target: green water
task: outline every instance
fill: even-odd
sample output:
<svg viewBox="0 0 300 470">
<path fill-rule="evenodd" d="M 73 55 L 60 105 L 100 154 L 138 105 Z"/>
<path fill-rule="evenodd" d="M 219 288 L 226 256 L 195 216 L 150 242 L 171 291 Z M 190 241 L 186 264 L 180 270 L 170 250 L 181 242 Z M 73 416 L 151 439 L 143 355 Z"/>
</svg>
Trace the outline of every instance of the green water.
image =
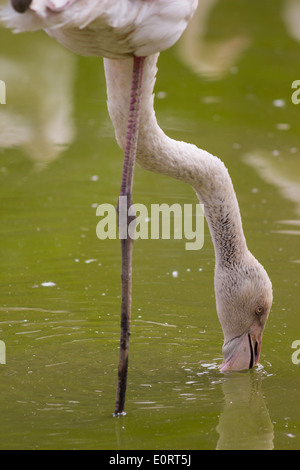
<svg viewBox="0 0 300 470">
<path fill-rule="evenodd" d="M 249 248 L 265 266 L 273 282 L 274 302 L 264 335 L 260 367 L 254 370 L 224 375 L 218 371 L 223 339 L 215 308 L 213 285 L 214 252 L 206 225 L 204 247 L 199 251 L 186 251 L 184 240 L 139 240 L 135 242 L 132 327 L 126 417 L 113 418 L 118 358 L 120 296 L 120 249 L 118 240 L 100 241 L 96 236 L 96 206 L 102 203 L 116 204 L 120 186 L 122 159 L 107 112 L 102 60 L 78 58 L 41 33 L 15 35 L 0 29 L 0 79 L 6 82 L 6 105 L 0 105 L 0 249 L 0 339 L 6 345 L 6 364 L 0 364 L 0 449 L 223 449 L 227 448 L 300 449 L 300 366 L 292 362 L 292 342 L 300 340 L 299 291 L 300 138 L 299 133 L 300 106 L 291 103 L 292 82 L 300 78 L 300 18 L 293 9 L 300 5 L 297 0 L 248 2 L 222 0 L 203 2 L 190 28 L 178 44 L 160 57 L 155 106 L 160 125 L 173 138 L 190 142 L 221 157 L 229 169 L 238 198 Z M 191 188 L 173 180 L 136 168 L 133 199 L 150 207 L 151 203 L 195 203 L 195 196 Z"/>
</svg>

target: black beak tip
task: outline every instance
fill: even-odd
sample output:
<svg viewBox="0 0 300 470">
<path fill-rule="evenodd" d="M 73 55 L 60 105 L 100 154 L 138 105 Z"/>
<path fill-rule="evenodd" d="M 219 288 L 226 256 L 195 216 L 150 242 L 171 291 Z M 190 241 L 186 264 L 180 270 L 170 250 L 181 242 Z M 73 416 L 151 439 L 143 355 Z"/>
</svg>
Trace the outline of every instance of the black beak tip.
<svg viewBox="0 0 300 470">
<path fill-rule="evenodd" d="M 11 0 L 12 7 L 15 8 L 13 9 L 19 13 L 25 13 L 28 9 L 29 8 L 32 1 L 33 0 Z"/>
<path fill-rule="evenodd" d="M 254 353 L 251 337 L 249 333 L 248 335 L 250 351 L 250 360 L 249 369 L 252 369 L 254 365 Z"/>
</svg>

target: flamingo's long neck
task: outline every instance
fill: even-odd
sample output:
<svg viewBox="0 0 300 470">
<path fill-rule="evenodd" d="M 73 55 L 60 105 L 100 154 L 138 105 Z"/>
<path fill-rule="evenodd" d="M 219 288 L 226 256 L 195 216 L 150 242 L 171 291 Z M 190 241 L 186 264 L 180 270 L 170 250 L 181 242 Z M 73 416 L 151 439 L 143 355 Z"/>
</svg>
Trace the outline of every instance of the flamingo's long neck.
<svg viewBox="0 0 300 470">
<path fill-rule="evenodd" d="M 143 168 L 178 179 L 191 185 L 195 190 L 199 199 L 204 205 L 205 214 L 214 245 L 217 265 L 229 266 L 238 261 L 248 252 L 241 221 L 239 207 L 229 174 L 223 163 L 217 158 L 191 144 L 176 141 L 166 136 L 157 123 L 154 110 L 154 99 L 153 90 L 156 78 L 157 69 L 156 64 L 158 56 L 152 56 L 147 59 L 145 65 L 141 115 L 137 155 L 137 161 Z M 108 104 L 109 113 L 114 126 L 118 143 L 123 149 L 125 144 L 132 72 L 132 60 L 118 60 L 104 59 L 107 84 Z"/>
</svg>

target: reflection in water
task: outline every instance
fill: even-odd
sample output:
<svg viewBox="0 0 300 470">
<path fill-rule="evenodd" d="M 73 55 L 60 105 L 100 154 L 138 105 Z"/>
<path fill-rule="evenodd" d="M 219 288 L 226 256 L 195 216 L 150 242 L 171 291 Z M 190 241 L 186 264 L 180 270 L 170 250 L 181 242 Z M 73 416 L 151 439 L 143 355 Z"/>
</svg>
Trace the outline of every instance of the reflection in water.
<svg viewBox="0 0 300 470">
<path fill-rule="evenodd" d="M 300 187 L 299 164 L 299 159 L 291 158 L 287 155 L 283 158 L 277 158 L 277 156 L 270 152 L 260 150 L 246 154 L 243 158 L 243 160 L 257 170 L 261 178 L 267 182 L 273 184 L 278 187 L 282 196 L 287 199 L 295 203 L 295 209 L 297 214 L 300 214 Z"/>
<path fill-rule="evenodd" d="M 300 0 L 286 0 L 283 5 L 282 18 L 289 34 L 295 41 L 300 41 Z"/>
<path fill-rule="evenodd" d="M 215 80 L 224 78 L 233 68 L 237 62 L 250 45 L 253 39 L 245 35 L 235 36 L 220 42 L 216 42 L 208 41 L 205 37 L 207 32 L 209 20 L 213 10 L 221 0 L 201 0 L 195 14 L 177 46 L 177 50 L 181 61 L 190 68 L 193 72 L 202 77 Z M 282 18 L 289 36 L 297 41 L 300 41 L 300 0 L 284 0 L 282 10 Z"/>
<path fill-rule="evenodd" d="M 300 213 L 300 184 L 299 161 L 296 159 L 292 159 L 287 155 L 283 158 L 278 159 L 276 154 L 269 152 L 260 150 L 252 153 L 246 154 L 243 158 L 244 162 L 250 165 L 257 171 L 263 180 L 276 186 L 279 190 L 281 194 L 285 199 L 289 200 L 295 204 L 295 212 L 298 217 Z M 299 220 L 282 220 L 276 221 L 284 226 L 281 230 L 272 231 L 275 233 L 296 236 L 300 236 L 299 224 Z M 292 260 L 298 264 L 299 260 Z"/>
<path fill-rule="evenodd" d="M 41 40 L 36 42 L 30 53 L 23 58 L 19 55 L 17 61 L 0 54 L 0 62 L 1 78 L 7 85 L 7 104 L 0 107 L 0 148 L 22 147 L 30 158 L 35 161 L 38 168 L 42 168 L 49 162 L 58 158 L 62 151 L 71 144 L 74 138 L 74 128 L 71 121 L 73 112 L 73 89 L 75 76 L 74 72 L 76 57 L 45 37 L 45 41 Z"/>
<path fill-rule="evenodd" d="M 229 73 L 250 43 L 250 39 L 245 36 L 235 36 L 220 42 L 213 43 L 205 39 L 208 21 L 213 9 L 219 0 L 201 0 L 194 16 L 188 27 L 177 46 L 178 53 L 182 62 L 190 68 L 196 74 L 209 79 L 221 79 Z"/>
<path fill-rule="evenodd" d="M 274 446 L 273 444 L 274 436 L 273 428 L 268 411 L 265 404 L 261 387 L 262 378 L 257 370 L 252 373 L 236 373 L 232 374 L 221 384 L 225 399 L 225 406 L 216 429 L 219 434 L 219 439 L 217 445 L 217 450 L 272 450 Z"/>
</svg>

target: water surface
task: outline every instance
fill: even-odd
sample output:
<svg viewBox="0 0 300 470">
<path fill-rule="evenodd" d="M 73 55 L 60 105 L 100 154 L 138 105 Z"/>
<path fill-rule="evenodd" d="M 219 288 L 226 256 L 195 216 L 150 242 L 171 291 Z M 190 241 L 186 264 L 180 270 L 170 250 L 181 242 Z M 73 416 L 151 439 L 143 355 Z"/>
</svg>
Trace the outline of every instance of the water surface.
<svg viewBox="0 0 300 470">
<path fill-rule="evenodd" d="M 113 419 L 118 357 L 120 295 L 120 249 L 118 240 L 99 241 L 96 236 L 96 207 L 102 203 L 117 204 L 123 160 L 107 112 L 102 59 L 78 58 L 41 33 L 17 36 L 0 29 L 0 77 L 7 85 L 6 105 L 0 105 L 0 226 L 1 248 L 0 291 L 0 339 L 6 345 L 6 365 L 0 363 L 1 449 L 233 449 L 237 448 L 300 449 L 300 366 L 292 362 L 292 343 L 300 338 L 299 300 L 300 166 L 299 107 L 291 103 L 292 81 L 299 79 L 300 23 L 298 0 L 249 2 L 206 0 L 200 7 L 190 27 L 177 46 L 160 56 L 155 105 L 160 125 L 173 138 L 190 142 L 220 157 L 229 169 L 238 198 L 249 248 L 266 267 L 274 285 L 274 303 L 264 336 L 260 367 L 251 371 L 224 375 L 219 373 L 223 336 L 216 314 L 213 286 L 214 252 L 206 225 L 204 248 L 197 252 L 185 251 L 185 240 L 140 240 L 135 243 L 132 327 L 126 418 Z M 195 203 L 195 195 L 190 187 L 162 176 L 136 169 L 133 199 L 149 207 L 153 203 Z"/>
</svg>

